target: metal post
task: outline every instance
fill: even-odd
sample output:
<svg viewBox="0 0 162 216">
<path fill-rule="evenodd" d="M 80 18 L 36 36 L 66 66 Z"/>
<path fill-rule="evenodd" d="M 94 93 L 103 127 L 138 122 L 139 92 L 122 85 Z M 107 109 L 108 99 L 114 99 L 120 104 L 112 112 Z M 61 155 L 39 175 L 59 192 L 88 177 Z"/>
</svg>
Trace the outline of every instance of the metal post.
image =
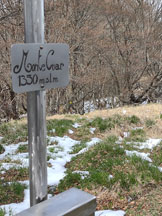
<svg viewBox="0 0 162 216">
<path fill-rule="evenodd" d="M 30 189 L 30 205 L 32 206 L 46 199 L 47 199 L 47 173 L 46 150 L 46 118 L 45 103 L 45 99 L 46 91 L 36 91 L 27 93 L 27 99 L 28 121 L 28 131 L 29 153 L 29 167 Z M 44 0 L 24 0 L 24 7 L 25 29 L 25 43 L 44 43 Z"/>
</svg>

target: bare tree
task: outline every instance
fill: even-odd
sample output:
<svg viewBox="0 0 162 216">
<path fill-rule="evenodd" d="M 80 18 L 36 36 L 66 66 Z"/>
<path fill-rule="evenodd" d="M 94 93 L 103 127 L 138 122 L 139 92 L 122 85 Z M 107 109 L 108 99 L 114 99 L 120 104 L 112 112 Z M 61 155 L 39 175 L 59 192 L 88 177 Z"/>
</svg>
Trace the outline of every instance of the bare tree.
<svg viewBox="0 0 162 216">
<path fill-rule="evenodd" d="M 103 8 L 106 22 L 105 27 L 107 30 L 107 35 L 104 37 L 107 44 L 102 54 L 104 62 L 108 65 L 109 71 L 116 87 L 116 94 L 123 103 L 129 104 L 140 103 L 147 99 L 153 100 L 150 97 L 157 89 L 161 83 L 161 50 L 158 48 L 161 47 L 161 5 L 155 4 L 155 0 L 148 4 L 148 1 L 140 0 L 119 0 L 117 1 L 105 1 L 106 7 Z"/>
<path fill-rule="evenodd" d="M 21 1 L 11 0 L 1 0 L 0 5 L 0 30 L 1 28 L 0 35 L 0 77 L 1 75 L 0 86 L 1 92 L 0 97 L 0 101 L 1 107 L 0 105 L 1 113 L 1 118 L 3 117 L 14 118 L 18 118 L 18 108 L 17 101 L 18 103 L 18 98 L 14 92 L 13 92 L 11 84 L 10 62 L 10 48 L 13 43 L 17 42 L 22 42 L 23 38 L 22 29 L 23 23 L 22 16 L 22 12 Z"/>
</svg>

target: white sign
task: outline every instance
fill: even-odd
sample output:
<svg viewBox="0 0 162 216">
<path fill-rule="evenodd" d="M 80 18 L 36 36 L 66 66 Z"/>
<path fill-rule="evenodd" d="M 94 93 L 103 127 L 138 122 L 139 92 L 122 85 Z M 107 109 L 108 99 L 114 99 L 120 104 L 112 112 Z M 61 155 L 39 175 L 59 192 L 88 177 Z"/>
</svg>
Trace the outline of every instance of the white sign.
<svg viewBox="0 0 162 216">
<path fill-rule="evenodd" d="M 12 45 L 11 50 L 11 58 L 12 76 L 12 80 L 13 90 L 18 93 L 41 90 L 52 88 L 64 87 L 68 85 L 69 79 L 69 71 L 68 73 L 69 65 L 69 46 L 66 44 L 42 44 L 29 43 L 25 44 L 16 44 Z"/>
</svg>

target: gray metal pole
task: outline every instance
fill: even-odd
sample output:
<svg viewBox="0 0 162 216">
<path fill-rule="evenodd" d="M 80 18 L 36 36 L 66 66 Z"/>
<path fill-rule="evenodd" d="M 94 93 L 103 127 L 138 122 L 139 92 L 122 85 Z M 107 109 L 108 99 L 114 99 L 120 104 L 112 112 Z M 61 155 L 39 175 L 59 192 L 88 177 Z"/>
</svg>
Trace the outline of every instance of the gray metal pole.
<svg viewBox="0 0 162 216">
<path fill-rule="evenodd" d="M 28 131 L 29 153 L 29 167 L 30 189 L 30 205 L 32 206 L 46 199 L 47 199 L 47 173 L 46 150 L 46 118 L 45 103 L 45 99 L 46 91 L 36 91 L 27 93 L 27 99 L 28 121 Z M 25 29 L 25 43 L 44 43 L 44 0 L 24 0 L 24 7 Z"/>
</svg>

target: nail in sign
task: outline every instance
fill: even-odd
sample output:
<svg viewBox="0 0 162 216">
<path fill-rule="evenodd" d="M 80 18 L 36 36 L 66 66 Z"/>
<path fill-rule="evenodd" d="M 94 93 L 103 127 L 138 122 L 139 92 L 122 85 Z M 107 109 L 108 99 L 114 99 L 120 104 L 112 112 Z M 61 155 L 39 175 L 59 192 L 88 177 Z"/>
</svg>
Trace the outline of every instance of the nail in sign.
<svg viewBox="0 0 162 216">
<path fill-rule="evenodd" d="M 66 44 L 42 44 L 29 43 L 25 44 L 16 44 L 12 45 L 11 50 L 11 60 L 12 76 L 12 80 L 13 90 L 18 93 L 22 93 L 32 91 L 42 90 L 52 88 L 64 87 L 68 85 L 69 81 L 69 71 L 68 73 L 69 65 L 69 46 Z"/>
</svg>

